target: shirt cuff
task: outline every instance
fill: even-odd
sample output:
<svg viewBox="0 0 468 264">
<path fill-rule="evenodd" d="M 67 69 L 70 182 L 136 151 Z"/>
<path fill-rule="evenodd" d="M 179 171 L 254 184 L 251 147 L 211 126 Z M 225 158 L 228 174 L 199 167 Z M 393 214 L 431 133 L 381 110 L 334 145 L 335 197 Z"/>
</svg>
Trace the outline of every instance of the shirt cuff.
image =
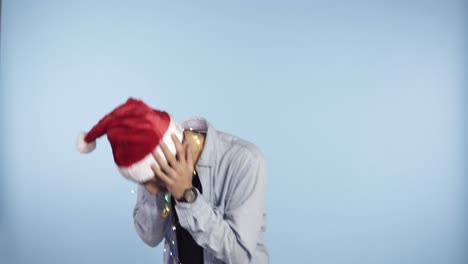
<svg viewBox="0 0 468 264">
<path fill-rule="evenodd" d="M 196 188 L 197 196 L 196 200 L 191 203 L 183 202 L 176 202 L 175 207 L 179 220 L 180 225 L 186 229 L 193 229 L 195 221 L 193 220 L 199 218 L 200 215 L 203 215 L 203 213 L 209 205 L 201 193 Z"/>
</svg>

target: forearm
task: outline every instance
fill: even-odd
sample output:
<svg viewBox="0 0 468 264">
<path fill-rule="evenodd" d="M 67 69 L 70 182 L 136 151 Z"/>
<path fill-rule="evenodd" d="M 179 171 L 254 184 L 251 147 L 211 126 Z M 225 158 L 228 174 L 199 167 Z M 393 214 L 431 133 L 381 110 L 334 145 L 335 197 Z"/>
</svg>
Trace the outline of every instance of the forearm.
<svg viewBox="0 0 468 264">
<path fill-rule="evenodd" d="M 261 156 L 251 157 L 244 154 L 243 159 L 235 160 L 239 164 L 236 171 L 238 181 L 232 183 L 231 187 L 227 195 L 225 207 L 222 212 L 213 207 L 199 192 L 196 200 L 192 203 L 176 203 L 176 209 L 181 226 L 188 230 L 198 244 L 210 252 L 216 257 L 226 263 L 249 263 L 254 259 L 254 255 L 261 232 L 262 224 L 264 219 L 266 182 L 265 163 Z"/>
<path fill-rule="evenodd" d="M 228 221 L 206 201 L 200 193 L 197 199 L 193 204 L 183 203 L 177 203 L 176 208 L 181 226 L 190 232 L 195 241 L 202 247 L 210 252 L 217 258 L 226 263 L 250 263 L 251 253 L 245 247 L 233 228 Z"/>
<path fill-rule="evenodd" d="M 159 214 L 164 207 L 164 201 L 163 194 L 151 195 L 142 185 L 138 185 L 138 190 L 137 201 L 133 212 L 134 224 L 137 232 L 142 240 L 151 247 L 157 246 L 163 239 L 169 224 L 169 218 L 164 218 Z"/>
</svg>

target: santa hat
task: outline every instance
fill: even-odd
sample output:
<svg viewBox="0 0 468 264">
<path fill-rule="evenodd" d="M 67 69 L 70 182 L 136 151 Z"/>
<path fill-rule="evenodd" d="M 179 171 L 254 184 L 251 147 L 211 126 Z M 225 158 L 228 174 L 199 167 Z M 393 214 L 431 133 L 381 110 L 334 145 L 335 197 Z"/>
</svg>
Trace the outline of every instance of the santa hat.
<svg viewBox="0 0 468 264">
<path fill-rule="evenodd" d="M 152 109 L 142 101 L 130 98 L 126 102 L 115 109 L 103 118 L 88 132 L 81 132 L 77 141 L 77 148 L 80 153 L 88 153 L 92 151 L 96 148 L 96 139 L 106 134 L 111 145 L 115 163 L 123 176 L 130 180 L 141 183 L 149 180 L 154 177 L 154 173 L 151 169 L 151 164 L 157 164 L 151 153 L 156 150 L 164 160 L 164 156 L 159 146 L 160 142 L 164 142 L 172 153 L 176 153 L 174 142 L 172 140 L 171 135 L 175 134 L 181 142 L 184 131 L 167 112 Z"/>
</svg>

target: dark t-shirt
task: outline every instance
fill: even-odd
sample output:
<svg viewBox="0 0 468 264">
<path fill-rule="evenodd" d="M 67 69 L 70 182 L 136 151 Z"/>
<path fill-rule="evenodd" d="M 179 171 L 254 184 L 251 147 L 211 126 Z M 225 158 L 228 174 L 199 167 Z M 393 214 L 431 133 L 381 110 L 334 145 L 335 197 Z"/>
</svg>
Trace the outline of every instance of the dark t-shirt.
<svg viewBox="0 0 468 264">
<path fill-rule="evenodd" d="M 175 201 L 173 197 L 171 199 L 172 208 L 174 215 L 176 226 L 176 231 L 178 246 L 179 258 L 179 262 L 185 264 L 194 264 L 203 263 L 203 248 L 198 245 L 194 240 L 190 233 L 180 225 L 176 211 L 174 207 Z M 193 175 L 192 185 L 199 190 L 200 193 L 202 193 L 202 186 L 197 173 L 195 172 L 194 177 Z"/>
</svg>

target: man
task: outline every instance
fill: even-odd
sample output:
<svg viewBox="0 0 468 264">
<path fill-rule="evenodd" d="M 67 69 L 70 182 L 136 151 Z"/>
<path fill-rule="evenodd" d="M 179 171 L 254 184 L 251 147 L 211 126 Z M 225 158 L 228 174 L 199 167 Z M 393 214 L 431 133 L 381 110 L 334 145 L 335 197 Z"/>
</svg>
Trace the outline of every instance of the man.
<svg viewBox="0 0 468 264">
<path fill-rule="evenodd" d="M 184 130 L 182 144 L 176 136 L 171 136 L 176 149 L 176 155 L 172 154 L 164 143 L 159 144 L 164 156 L 164 158 L 154 150 L 153 155 L 159 166 L 151 165 L 155 177 L 140 186 L 134 211 L 134 221 L 137 232 L 143 241 L 150 246 L 155 247 L 164 239 L 164 263 L 269 263 L 269 257 L 264 238 L 266 227 L 266 213 L 265 202 L 266 180 L 265 162 L 261 153 L 254 145 L 237 137 L 216 130 L 203 118 L 194 118 L 182 124 Z M 173 196 L 169 201 L 164 191 L 168 192 Z"/>
<path fill-rule="evenodd" d="M 122 176 L 139 184 L 137 200 L 133 214 L 136 229 L 142 240 L 154 248 L 165 238 L 164 253 L 164 263 L 240 263 L 269 263 L 269 258 L 264 239 L 266 227 L 266 216 L 265 201 L 266 181 L 265 162 L 261 153 L 254 145 L 234 136 L 215 130 L 205 119 L 197 118 L 189 120 L 181 126 L 166 112 L 153 109 L 140 100 L 131 98 L 105 116 L 90 131 L 80 133 L 77 140 L 77 150 L 82 153 L 91 153 L 96 147 L 96 140 L 106 134 L 111 146 L 115 162 Z"/>
</svg>

